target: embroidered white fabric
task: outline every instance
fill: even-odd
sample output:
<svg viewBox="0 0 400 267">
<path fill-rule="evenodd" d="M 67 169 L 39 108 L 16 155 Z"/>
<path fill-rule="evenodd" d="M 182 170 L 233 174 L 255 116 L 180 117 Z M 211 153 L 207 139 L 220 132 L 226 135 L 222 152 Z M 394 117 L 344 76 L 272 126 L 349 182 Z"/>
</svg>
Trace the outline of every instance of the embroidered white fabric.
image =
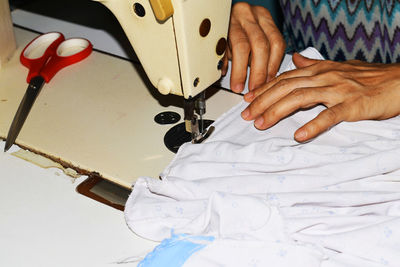
<svg viewBox="0 0 400 267">
<path fill-rule="evenodd" d="M 126 206 L 125 214 L 128 225 L 137 234 L 148 239 L 159 240 L 170 237 L 171 231 L 196 235 L 211 235 L 216 238 L 212 243 L 194 254 L 185 262 L 184 266 L 301 266 L 308 267 L 321 266 L 326 267 L 349 266 L 400 266 L 400 117 L 382 121 L 364 121 L 352 123 L 341 123 L 310 142 L 301 144 L 292 139 L 295 130 L 318 114 L 324 107 L 320 106 L 306 111 L 299 111 L 266 131 L 260 131 L 254 128 L 253 123 L 242 120 L 239 113 L 248 105 L 244 101 L 218 119 L 214 124 L 216 130 L 204 144 L 194 145 L 189 143 L 182 146 L 174 159 L 162 173 L 162 181 L 152 178 L 141 177 L 136 183 Z M 322 58 L 315 49 L 308 49 L 302 53 L 311 58 Z M 292 62 L 285 69 L 294 68 Z"/>
</svg>

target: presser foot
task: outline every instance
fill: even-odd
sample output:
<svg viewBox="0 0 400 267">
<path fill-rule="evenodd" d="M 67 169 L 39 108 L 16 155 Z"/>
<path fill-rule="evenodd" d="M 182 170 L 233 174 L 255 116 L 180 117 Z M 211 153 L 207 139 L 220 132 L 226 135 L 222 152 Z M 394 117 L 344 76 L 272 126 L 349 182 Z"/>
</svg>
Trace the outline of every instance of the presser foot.
<svg viewBox="0 0 400 267">
<path fill-rule="evenodd" d="M 192 139 L 192 143 L 198 144 L 203 142 L 204 141 L 214 132 L 215 128 L 214 126 L 210 126 L 207 130 L 198 136 L 197 137 L 196 139 Z"/>
<path fill-rule="evenodd" d="M 190 120 L 185 120 L 185 130 L 191 134 L 191 141 L 193 144 L 197 144 L 201 143 L 205 140 L 212 134 L 216 127 L 212 126 L 211 126 L 205 130 L 204 129 L 204 123 L 203 119 L 198 120 L 196 115 L 194 115 L 194 117 Z M 199 130 L 202 129 L 202 131 Z"/>
<path fill-rule="evenodd" d="M 196 98 L 184 99 L 184 111 L 185 127 L 186 131 L 191 134 L 191 142 L 195 144 L 201 143 L 205 140 L 211 135 L 215 128 L 213 127 L 206 128 L 204 124 L 203 117 L 206 111 L 205 92 L 200 93 Z M 197 118 L 199 114 L 199 119 Z"/>
</svg>

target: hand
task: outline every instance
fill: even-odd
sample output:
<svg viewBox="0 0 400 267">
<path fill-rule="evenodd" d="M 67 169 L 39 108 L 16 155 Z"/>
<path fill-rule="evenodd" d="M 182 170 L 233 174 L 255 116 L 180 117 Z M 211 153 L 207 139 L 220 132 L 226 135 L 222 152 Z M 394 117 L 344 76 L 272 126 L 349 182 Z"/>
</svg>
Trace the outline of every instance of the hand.
<svg viewBox="0 0 400 267">
<path fill-rule="evenodd" d="M 229 47 L 225 57 L 222 72 L 225 76 L 228 65 L 228 58 L 232 58 L 231 87 L 233 91 L 238 93 L 243 91 L 245 85 L 247 73 L 247 67 L 250 63 L 249 89 L 252 90 L 275 77 L 278 70 L 285 51 L 285 42 L 279 30 L 276 26 L 268 10 L 260 6 L 253 6 L 243 2 L 238 2 L 232 7 L 231 18 L 229 33 Z"/>
<path fill-rule="evenodd" d="M 323 111 L 315 118 L 303 126 L 295 132 L 295 139 L 300 142 L 306 141 L 316 136 L 342 121 L 355 121 L 371 119 L 380 120 L 390 118 L 400 114 L 400 64 L 372 64 L 359 61 L 349 61 L 342 63 L 330 61 L 322 61 L 309 59 L 295 53 L 292 60 L 298 69 L 284 73 L 265 85 L 245 95 L 245 100 L 252 103 L 242 112 L 242 117 L 246 120 L 254 120 L 255 127 L 261 130 L 271 127 L 283 118 L 300 109 L 312 107 L 319 104 L 324 104 L 328 108 Z"/>
</svg>

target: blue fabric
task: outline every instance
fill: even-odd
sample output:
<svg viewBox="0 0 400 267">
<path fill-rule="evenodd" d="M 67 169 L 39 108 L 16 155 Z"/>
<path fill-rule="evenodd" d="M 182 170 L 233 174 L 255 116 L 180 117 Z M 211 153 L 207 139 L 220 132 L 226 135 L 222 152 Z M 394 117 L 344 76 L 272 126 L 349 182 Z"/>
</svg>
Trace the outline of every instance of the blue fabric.
<svg viewBox="0 0 400 267">
<path fill-rule="evenodd" d="M 138 267 L 157 267 L 161 266 L 166 267 L 178 267 L 182 266 L 191 255 L 205 247 L 209 243 L 211 243 L 214 239 L 214 237 L 208 236 L 190 236 L 185 234 L 181 234 L 177 235 L 173 234 L 172 237 L 164 240 L 151 252 L 139 263 Z"/>
</svg>

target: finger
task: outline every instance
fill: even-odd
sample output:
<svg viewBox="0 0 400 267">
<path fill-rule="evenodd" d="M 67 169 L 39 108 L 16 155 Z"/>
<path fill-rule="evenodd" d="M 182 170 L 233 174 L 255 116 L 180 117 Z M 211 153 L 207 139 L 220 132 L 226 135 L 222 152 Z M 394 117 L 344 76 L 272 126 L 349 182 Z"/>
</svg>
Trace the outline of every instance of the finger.
<svg viewBox="0 0 400 267">
<path fill-rule="evenodd" d="M 314 71 L 308 68 L 303 68 L 305 69 L 297 69 L 289 71 L 286 72 L 277 77 L 270 81 L 266 84 L 244 95 L 244 100 L 247 102 L 251 102 L 258 97 L 263 94 L 267 91 L 272 90 L 270 89 L 277 86 L 280 87 L 285 87 L 288 83 L 289 80 L 297 78 L 306 78 L 311 80 L 309 81 L 313 81 L 315 80 L 313 76 L 314 72 Z M 314 87 L 315 86 L 310 86 L 306 85 L 308 86 L 303 86 L 306 87 Z M 297 87 L 303 87 L 302 85 Z"/>
<path fill-rule="evenodd" d="M 268 64 L 267 73 L 267 82 L 271 81 L 276 75 L 277 74 L 283 58 L 284 56 L 285 49 L 286 47 L 285 42 L 282 36 L 279 32 L 275 33 L 271 33 L 268 37 L 270 42 L 270 56 Z"/>
<path fill-rule="evenodd" d="M 339 73 L 339 71 L 331 71 L 334 66 L 336 66 L 336 63 L 331 61 L 318 61 L 318 60 L 314 62 L 318 64 L 312 64 L 306 67 L 300 68 L 285 72 L 276 77 L 263 86 L 256 89 L 244 95 L 244 101 L 251 102 L 259 96 L 273 87 L 285 80 L 298 77 L 307 77 L 316 83 L 314 85 L 307 87 L 326 86 L 322 83 L 330 83 L 327 81 L 332 81 L 332 78 L 336 77 Z M 336 79 L 333 83 L 337 83 Z"/>
<path fill-rule="evenodd" d="M 266 68 L 267 68 L 267 75 L 266 82 L 272 79 L 275 77 L 280 65 L 282 58 L 283 58 L 286 45 L 283 37 L 275 23 L 273 18 L 270 13 L 266 8 L 259 6 L 254 6 L 252 10 L 253 14 L 261 28 L 268 40 L 270 46 L 269 57 Z"/>
<path fill-rule="evenodd" d="M 303 142 L 311 139 L 317 136 L 340 122 L 345 120 L 347 113 L 349 109 L 342 103 L 341 103 L 334 106 L 323 111 L 315 118 L 297 130 L 294 135 L 295 140 L 299 142 Z"/>
<path fill-rule="evenodd" d="M 318 104 L 328 102 L 330 94 L 326 87 L 318 87 L 316 88 L 301 88 L 293 90 L 291 93 L 281 99 L 277 102 L 272 105 L 260 116 L 256 119 L 254 123 L 256 128 L 263 130 L 268 128 L 274 125 L 282 119 L 288 116 L 294 112 L 302 108 L 307 108 L 312 107 Z"/>
<path fill-rule="evenodd" d="M 228 47 L 227 46 L 226 52 L 223 58 L 223 65 L 221 71 L 222 76 L 225 76 L 228 70 L 229 63 L 229 59 L 233 56 L 231 56 L 230 48 Z"/>
<path fill-rule="evenodd" d="M 320 85 L 316 84 L 313 80 L 307 77 L 295 77 L 297 78 L 286 79 L 279 82 L 273 87 L 263 93 L 253 100 L 250 104 L 242 113 L 242 118 L 246 120 L 252 120 L 258 117 L 272 105 L 290 93 L 294 90 L 300 88 L 315 87 Z"/>
<path fill-rule="evenodd" d="M 247 23 L 244 29 L 249 39 L 251 47 L 250 77 L 249 78 L 249 89 L 250 91 L 258 87 L 263 84 L 266 80 L 267 76 L 267 69 L 269 60 L 270 50 L 270 45 L 267 38 L 262 30 L 258 24 L 254 23 Z"/>
<path fill-rule="evenodd" d="M 372 68 L 380 68 L 383 66 L 388 66 L 387 64 L 381 63 L 372 63 L 364 61 L 356 60 L 349 60 L 344 62 L 342 62 L 346 65 L 354 67 L 359 70 L 369 70 Z"/>
<path fill-rule="evenodd" d="M 293 62 L 298 69 L 307 68 L 312 68 L 316 70 L 316 73 L 323 73 L 330 72 L 343 73 L 343 75 L 350 72 L 362 70 L 369 70 L 368 64 L 371 65 L 370 63 L 360 63 L 360 61 L 354 60 L 355 61 L 338 62 L 327 60 L 320 60 L 307 58 L 302 55 L 298 53 L 294 53 L 292 58 Z"/>
<path fill-rule="evenodd" d="M 310 66 L 315 64 L 321 62 L 321 60 L 317 60 L 308 58 L 298 53 L 294 53 L 292 59 L 293 62 L 297 68 L 302 68 Z"/>
<path fill-rule="evenodd" d="M 284 55 L 285 54 L 286 44 L 281 33 L 274 23 L 272 19 L 264 16 L 259 16 L 259 22 L 261 27 L 268 39 L 270 46 L 269 57 L 267 69 L 267 82 L 271 80 L 275 77 L 278 72 L 280 66 Z"/>
<path fill-rule="evenodd" d="M 231 30 L 230 37 L 231 35 L 230 43 L 232 55 L 232 61 L 231 84 L 231 89 L 235 92 L 239 93 L 243 91 L 247 75 L 247 68 L 249 59 L 250 51 L 250 47 L 249 40 L 243 29 L 242 29 L 240 25 L 231 25 Z"/>
<path fill-rule="evenodd" d="M 221 75 L 224 76 L 226 75 L 228 68 L 228 60 L 229 62 L 227 55 L 225 55 L 222 60 L 223 60 L 223 65 L 221 71 Z"/>
</svg>

